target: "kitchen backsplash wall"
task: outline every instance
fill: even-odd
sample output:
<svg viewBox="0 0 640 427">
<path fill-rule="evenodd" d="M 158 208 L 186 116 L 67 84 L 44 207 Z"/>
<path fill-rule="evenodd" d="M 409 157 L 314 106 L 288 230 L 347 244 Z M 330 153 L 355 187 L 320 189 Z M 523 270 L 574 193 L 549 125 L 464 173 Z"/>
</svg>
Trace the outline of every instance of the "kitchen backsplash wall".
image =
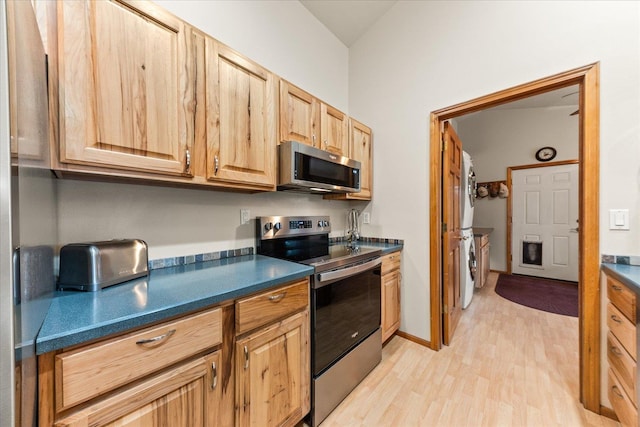
<svg viewBox="0 0 640 427">
<path fill-rule="evenodd" d="M 323 200 L 321 196 L 296 193 L 278 192 L 248 194 L 115 183 L 106 183 L 71 180 L 58 180 L 59 211 L 59 241 L 63 244 L 74 242 L 95 241 L 119 238 L 140 238 L 149 244 L 149 260 L 238 249 L 255 246 L 255 217 L 271 215 L 330 215 L 332 222 L 332 237 L 345 235 L 347 211 L 355 204 L 350 202 Z M 240 224 L 240 209 L 249 209 L 252 221 L 246 224 Z"/>
</svg>

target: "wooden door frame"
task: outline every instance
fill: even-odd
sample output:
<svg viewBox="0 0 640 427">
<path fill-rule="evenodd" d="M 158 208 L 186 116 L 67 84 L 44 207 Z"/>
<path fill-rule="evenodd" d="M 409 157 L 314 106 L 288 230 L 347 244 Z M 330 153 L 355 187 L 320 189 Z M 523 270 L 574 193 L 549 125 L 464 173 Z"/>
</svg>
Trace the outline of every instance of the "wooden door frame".
<svg viewBox="0 0 640 427">
<path fill-rule="evenodd" d="M 599 269 L 600 265 L 599 242 L 599 126 L 600 118 L 599 95 L 599 62 L 540 79 L 435 111 L 430 114 L 430 290 L 431 349 L 438 350 L 442 347 L 442 187 L 441 129 L 444 121 L 467 114 L 565 87 L 579 84 L 579 177 L 580 181 L 579 198 L 579 223 L 582 231 L 579 235 L 580 258 L 579 279 L 579 333 L 580 399 L 586 409 L 600 414 L 600 302 Z"/>
<path fill-rule="evenodd" d="M 574 164 L 579 164 L 579 160 L 571 160 L 552 162 L 540 164 L 533 164 L 514 166 L 509 166 L 507 169 L 507 186 L 510 195 L 513 195 L 512 184 L 512 171 L 546 167 L 560 166 Z M 513 200 L 510 196 L 507 205 L 507 218 L 506 227 L 507 233 L 506 238 L 507 274 L 512 274 L 512 226 L 513 204 Z"/>
</svg>

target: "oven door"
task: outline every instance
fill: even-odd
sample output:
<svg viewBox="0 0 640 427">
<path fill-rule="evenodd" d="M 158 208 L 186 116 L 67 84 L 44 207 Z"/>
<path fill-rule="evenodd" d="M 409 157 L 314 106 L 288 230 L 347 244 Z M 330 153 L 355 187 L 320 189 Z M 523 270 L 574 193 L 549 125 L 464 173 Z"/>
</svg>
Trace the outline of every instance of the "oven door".
<svg viewBox="0 0 640 427">
<path fill-rule="evenodd" d="M 315 275 L 311 297 L 312 311 L 312 361 L 314 378 L 318 376 L 340 358 L 380 327 L 381 305 L 381 278 L 380 257 L 361 264 Z"/>
</svg>

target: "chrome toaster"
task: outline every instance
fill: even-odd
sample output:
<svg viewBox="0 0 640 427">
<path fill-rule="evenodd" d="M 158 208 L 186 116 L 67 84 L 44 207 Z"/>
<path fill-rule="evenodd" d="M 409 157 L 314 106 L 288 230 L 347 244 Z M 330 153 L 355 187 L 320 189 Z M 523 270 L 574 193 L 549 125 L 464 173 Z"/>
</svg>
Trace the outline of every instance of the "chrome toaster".
<svg viewBox="0 0 640 427">
<path fill-rule="evenodd" d="M 147 245 L 144 241 L 137 239 L 123 239 L 97 242 L 81 243 L 74 243 L 63 246 L 60 251 L 60 263 L 58 289 L 65 290 L 98 291 L 103 288 L 148 275 L 148 251 Z"/>
</svg>

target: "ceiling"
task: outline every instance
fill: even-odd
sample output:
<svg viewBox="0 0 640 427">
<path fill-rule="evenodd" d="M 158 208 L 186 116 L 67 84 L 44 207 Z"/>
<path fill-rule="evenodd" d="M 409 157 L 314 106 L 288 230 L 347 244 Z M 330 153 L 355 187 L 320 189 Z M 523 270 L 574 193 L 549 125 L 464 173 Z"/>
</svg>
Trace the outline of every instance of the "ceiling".
<svg viewBox="0 0 640 427">
<path fill-rule="evenodd" d="M 395 4 L 398 0 L 299 0 L 303 6 L 307 9 L 340 40 L 349 47 L 363 35 L 382 16 Z M 572 86 L 505 104 L 493 109 L 501 109 L 542 108 L 547 107 L 570 106 L 578 107 L 578 86 Z"/>
<path fill-rule="evenodd" d="M 349 47 L 358 39 L 383 15 L 398 1 L 396 0 L 299 0 L 303 5 L 340 40 L 348 47 Z"/>
</svg>

